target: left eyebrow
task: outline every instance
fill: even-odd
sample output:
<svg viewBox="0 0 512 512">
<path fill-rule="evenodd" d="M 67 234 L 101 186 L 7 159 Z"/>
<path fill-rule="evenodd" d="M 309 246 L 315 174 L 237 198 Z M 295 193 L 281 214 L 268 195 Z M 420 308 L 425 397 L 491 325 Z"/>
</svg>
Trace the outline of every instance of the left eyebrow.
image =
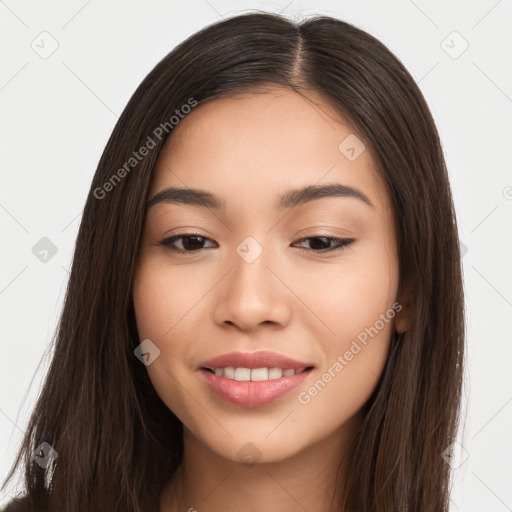
<svg viewBox="0 0 512 512">
<path fill-rule="evenodd" d="M 374 209 L 374 206 L 370 200 L 363 192 L 356 188 L 349 186 L 336 183 L 323 185 L 312 185 L 302 188 L 289 191 L 280 197 L 279 208 L 282 209 L 286 208 L 289 209 L 307 202 L 328 197 L 350 197 L 358 199 Z"/>
<path fill-rule="evenodd" d="M 353 187 L 336 183 L 323 185 L 311 185 L 301 188 L 288 191 L 279 198 L 276 208 L 281 209 L 289 209 L 306 203 L 311 201 L 329 197 L 350 197 L 358 199 L 374 209 L 374 206 L 368 197 L 361 191 Z M 162 203 L 173 204 L 182 204 L 203 207 L 218 210 L 226 210 L 226 202 L 219 196 L 210 192 L 198 189 L 174 187 L 169 187 L 160 191 L 148 201 L 148 208 Z"/>
</svg>

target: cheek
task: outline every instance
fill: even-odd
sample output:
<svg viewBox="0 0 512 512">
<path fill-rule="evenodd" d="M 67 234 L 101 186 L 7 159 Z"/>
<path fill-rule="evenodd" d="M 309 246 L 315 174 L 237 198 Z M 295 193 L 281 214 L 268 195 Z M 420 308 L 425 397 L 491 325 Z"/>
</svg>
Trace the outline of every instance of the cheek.
<svg viewBox="0 0 512 512">
<path fill-rule="evenodd" d="M 187 336 L 183 336 L 183 330 L 187 328 L 188 316 L 193 316 L 192 304 L 181 294 L 176 292 L 180 287 L 180 283 L 170 278 L 169 271 L 149 259 L 139 267 L 134 280 L 133 299 L 137 329 L 140 340 L 149 339 L 160 349 L 160 355 L 153 363 L 147 366 L 148 373 L 152 379 L 157 377 L 157 372 L 167 369 L 174 375 L 177 361 L 184 361 L 187 344 Z"/>
<path fill-rule="evenodd" d="M 343 421 L 358 411 L 370 396 L 379 380 L 387 358 L 396 315 L 401 307 L 395 302 L 398 283 L 398 266 L 390 253 L 376 245 L 374 250 L 358 251 L 357 257 L 347 256 L 342 264 L 336 266 L 326 265 L 325 276 L 318 275 L 302 280 L 302 295 L 308 297 L 308 306 L 317 314 L 310 322 L 316 324 L 316 333 L 325 332 L 317 339 L 322 342 L 325 359 L 315 382 L 298 400 L 302 405 L 307 405 L 312 417 L 323 412 L 329 404 L 338 404 L 336 421 Z"/>
<path fill-rule="evenodd" d="M 297 283 L 294 289 L 314 314 L 317 326 L 317 332 L 325 331 L 324 339 L 329 338 L 330 343 L 342 348 L 364 330 L 373 326 L 392 306 L 395 301 L 398 285 L 398 269 L 396 263 L 390 255 L 376 245 L 374 250 L 362 250 L 346 256 L 340 263 L 323 265 L 318 265 L 315 272 L 303 272 L 300 279 L 295 278 L 292 282 Z M 385 327 L 379 322 L 378 327 L 389 335 L 392 331 L 394 314 L 391 310 L 391 321 L 385 322 Z"/>
<path fill-rule="evenodd" d="M 143 254 L 138 267 L 135 273 L 133 287 L 133 300 L 138 332 L 141 339 L 147 338 L 157 340 L 161 343 L 170 339 L 179 319 L 183 317 L 190 308 L 188 293 L 182 293 L 189 288 L 182 281 L 183 269 L 169 267 L 162 258 L 151 254 Z"/>
<path fill-rule="evenodd" d="M 146 369 L 153 386 L 161 399 L 178 417 L 182 421 L 186 420 L 181 413 L 186 409 L 186 402 L 180 392 L 179 382 L 185 377 L 179 373 L 184 369 L 175 363 L 184 360 L 186 344 L 178 341 L 184 338 L 177 335 L 181 323 L 176 325 L 185 312 L 180 313 L 184 306 L 183 301 L 179 299 L 171 286 L 166 282 L 164 269 L 148 261 L 144 261 L 139 267 L 135 275 L 133 287 L 133 299 L 137 329 L 140 341 L 150 339 L 160 350 L 160 354 Z"/>
<path fill-rule="evenodd" d="M 135 314 L 138 332 L 141 340 L 147 338 L 152 339 L 156 339 L 160 338 L 165 324 L 164 306 L 166 304 L 170 312 L 173 306 L 167 302 L 171 299 L 168 289 L 161 280 L 158 280 L 156 271 L 151 271 L 149 265 L 143 265 L 138 268 L 134 279 L 133 292 L 133 298 Z"/>
<path fill-rule="evenodd" d="M 144 259 L 138 268 L 134 278 L 133 291 L 133 301 L 138 332 L 141 339 L 147 338 L 157 340 L 161 344 L 168 346 L 172 339 L 172 346 L 178 350 L 181 343 L 186 344 L 186 339 L 190 338 L 193 331 L 205 319 L 200 317 L 202 310 L 198 306 L 200 301 L 205 298 L 214 281 L 209 271 L 202 274 L 191 267 L 168 264 L 163 257 L 149 257 Z"/>
<path fill-rule="evenodd" d="M 296 419 L 301 417 L 314 418 L 324 418 L 322 428 L 315 435 L 322 436 L 346 422 L 357 414 L 368 400 L 377 386 L 386 362 L 393 328 L 392 323 L 395 312 L 392 308 L 388 308 L 387 321 L 380 318 L 380 309 L 378 314 L 371 313 L 355 315 L 348 322 L 337 322 L 338 340 L 324 345 L 325 361 L 321 368 L 316 372 L 315 379 L 310 382 L 308 387 L 301 389 L 296 398 L 302 413 L 306 415 L 297 414 Z"/>
</svg>

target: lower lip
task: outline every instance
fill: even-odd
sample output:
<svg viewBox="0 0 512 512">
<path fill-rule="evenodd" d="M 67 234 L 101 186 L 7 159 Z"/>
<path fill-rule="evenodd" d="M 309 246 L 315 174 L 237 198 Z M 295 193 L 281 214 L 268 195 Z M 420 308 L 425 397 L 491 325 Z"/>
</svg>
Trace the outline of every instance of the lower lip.
<svg viewBox="0 0 512 512">
<path fill-rule="evenodd" d="M 245 407 L 256 407 L 269 404 L 277 400 L 300 385 L 308 376 L 312 370 L 306 370 L 298 374 L 286 377 L 264 381 L 238 381 L 219 376 L 205 369 L 201 369 L 200 371 L 207 383 L 217 396 L 230 403 Z"/>
</svg>

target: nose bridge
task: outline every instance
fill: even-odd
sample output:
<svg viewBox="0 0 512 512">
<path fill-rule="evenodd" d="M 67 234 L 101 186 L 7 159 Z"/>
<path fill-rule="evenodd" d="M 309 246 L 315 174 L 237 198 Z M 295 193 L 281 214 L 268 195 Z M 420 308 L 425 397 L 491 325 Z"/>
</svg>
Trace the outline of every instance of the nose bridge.
<svg viewBox="0 0 512 512">
<path fill-rule="evenodd" d="M 272 249 L 267 237 L 259 236 L 257 240 L 252 234 L 243 239 L 235 249 L 235 254 L 233 257 L 233 264 L 234 266 L 232 280 L 233 288 L 230 293 L 247 295 L 248 294 L 254 297 L 256 301 L 261 300 L 267 300 L 266 295 L 270 293 L 273 288 L 275 283 L 271 282 L 275 278 L 267 267 L 272 267 Z"/>
<path fill-rule="evenodd" d="M 252 330 L 259 324 L 265 322 L 284 323 L 287 317 L 286 294 L 282 284 L 274 274 L 276 265 L 271 264 L 273 251 L 267 239 L 259 241 L 253 236 L 249 235 L 237 246 L 231 260 L 233 268 L 228 277 L 216 307 L 216 320 L 220 323 L 228 321 L 246 330 Z"/>
</svg>

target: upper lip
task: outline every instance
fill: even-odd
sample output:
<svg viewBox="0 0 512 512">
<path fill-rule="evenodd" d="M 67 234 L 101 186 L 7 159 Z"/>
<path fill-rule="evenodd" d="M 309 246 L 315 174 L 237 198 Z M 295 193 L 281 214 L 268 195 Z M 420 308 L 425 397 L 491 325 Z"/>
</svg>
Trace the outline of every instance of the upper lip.
<svg viewBox="0 0 512 512">
<path fill-rule="evenodd" d="M 315 366 L 308 362 L 301 362 L 271 351 L 259 351 L 250 353 L 246 352 L 234 352 L 223 354 L 208 360 L 201 363 L 200 368 L 208 368 L 212 370 L 220 368 L 232 367 L 237 368 L 247 368 L 251 369 L 264 367 L 271 368 L 292 369 L 297 370 L 306 367 Z"/>
</svg>

